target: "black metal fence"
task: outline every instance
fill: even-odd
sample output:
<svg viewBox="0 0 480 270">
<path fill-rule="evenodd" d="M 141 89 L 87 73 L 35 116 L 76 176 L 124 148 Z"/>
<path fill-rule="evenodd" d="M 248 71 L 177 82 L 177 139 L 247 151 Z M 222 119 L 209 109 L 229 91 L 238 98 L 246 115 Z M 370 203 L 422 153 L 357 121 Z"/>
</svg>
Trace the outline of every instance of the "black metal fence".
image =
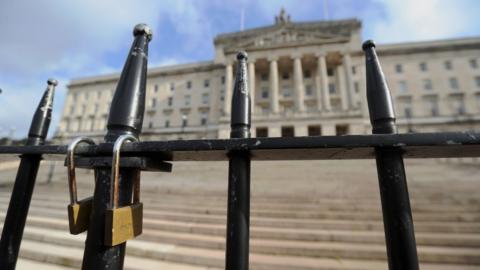
<svg viewBox="0 0 480 270">
<path fill-rule="evenodd" d="M 403 162 L 403 158 L 480 157 L 480 132 L 450 133 L 397 134 L 392 100 L 372 40 L 362 44 L 366 59 L 367 97 L 373 135 L 355 135 L 281 138 L 250 138 L 251 110 L 246 68 L 247 54 L 241 51 L 237 56 L 237 68 L 232 103 L 230 139 L 131 142 L 122 146 L 118 139 L 137 140 L 141 132 L 145 107 L 148 47 L 152 35 L 148 26 L 140 24 L 134 28 L 134 39 L 112 101 L 104 143 L 96 145 L 79 145 L 75 151 L 74 165 L 78 167 L 95 169 L 96 183 L 87 222 L 87 234 L 82 269 L 123 269 L 126 241 L 141 232 L 141 212 L 132 209 L 141 205 L 139 199 L 140 170 L 171 171 L 173 161 L 210 161 L 229 160 L 226 250 L 226 270 L 248 269 L 249 261 L 250 179 L 250 164 L 252 160 L 279 160 L 376 159 L 382 205 L 389 269 L 403 270 L 419 269 L 409 196 Z M 49 80 L 47 89 L 34 116 L 26 146 L 0 146 L 0 154 L 20 154 L 21 161 L 4 224 L 0 245 L 0 269 L 15 269 L 16 262 L 40 160 L 51 155 L 66 155 L 68 146 L 61 145 L 43 145 L 46 137 L 50 120 L 54 88 L 57 81 Z M 127 209 L 127 218 L 118 218 L 128 229 L 124 235 L 118 235 L 112 229 L 117 209 Z M 116 169 L 112 160 L 112 151 L 118 159 L 121 147 L 120 168 Z M 125 237 L 117 244 L 105 239 L 111 237 Z M 118 179 L 112 181 L 111 168 Z M 113 197 L 117 199 L 114 204 L 120 208 L 112 208 Z M 113 221 L 105 218 L 113 214 Z"/>
</svg>

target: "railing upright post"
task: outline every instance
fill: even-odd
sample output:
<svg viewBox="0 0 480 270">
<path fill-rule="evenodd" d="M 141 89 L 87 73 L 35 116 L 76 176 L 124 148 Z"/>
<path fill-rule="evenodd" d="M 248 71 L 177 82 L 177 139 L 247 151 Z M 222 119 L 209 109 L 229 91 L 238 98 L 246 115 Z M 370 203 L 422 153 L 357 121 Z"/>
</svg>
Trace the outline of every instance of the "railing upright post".
<svg viewBox="0 0 480 270">
<path fill-rule="evenodd" d="M 5 219 L 0 244 L 0 269 L 5 270 L 10 270 L 15 269 L 23 233 L 33 191 L 40 162 L 42 158 L 41 155 L 22 155 L 15 181 L 9 205 Z M 49 79 L 47 88 L 39 104 L 32 120 L 26 145 L 43 145 L 47 136 L 51 118 L 55 86 L 57 85 L 57 81 L 53 79 Z"/>
<path fill-rule="evenodd" d="M 414 229 L 406 178 L 401 148 L 393 147 L 377 147 L 375 150 L 382 206 L 389 270 L 418 270 L 419 268 Z M 393 105 L 390 93 L 375 50 L 375 44 L 370 40 L 363 43 L 366 59 L 367 97 L 371 124 L 372 124 L 372 134 L 390 134 L 397 133 Z"/>
<path fill-rule="evenodd" d="M 111 105 L 107 127 L 107 133 L 105 137 L 105 142 L 112 143 L 121 135 L 130 134 L 137 138 L 141 132 L 145 107 L 146 84 L 147 70 L 148 44 L 152 36 L 150 28 L 146 25 L 140 24 L 134 27 L 133 33 L 135 38 L 131 48 L 119 80 Z M 105 226 L 105 213 L 110 204 L 111 195 L 111 168 L 97 168 L 93 206 L 87 236 L 82 267 L 83 270 L 116 270 L 123 269 L 126 243 L 110 247 L 104 244 Z M 131 200 L 133 179 L 140 173 L 139 169 L 129 168 L 121 168 L 118 187 L 119 207 L 128 204 Z"/>
<path fill-rule="evenodd" d="M 250 155 L 248 151 L 237 150 L 229 153 L 228 203 L 227 218 L 226 253 L 226 260 L 225 269 L 230 270 L 247 270 L 249 267 L 249 235 L 250 213 Z M 231 125 L 231 138 L 250 138 L 251 112 L 251 108 L 246 69 L 247 54 L 241 51 L 237 56 L 238 61 L 236 75 L 235 85 L 232 100 Z"/>
</svg>

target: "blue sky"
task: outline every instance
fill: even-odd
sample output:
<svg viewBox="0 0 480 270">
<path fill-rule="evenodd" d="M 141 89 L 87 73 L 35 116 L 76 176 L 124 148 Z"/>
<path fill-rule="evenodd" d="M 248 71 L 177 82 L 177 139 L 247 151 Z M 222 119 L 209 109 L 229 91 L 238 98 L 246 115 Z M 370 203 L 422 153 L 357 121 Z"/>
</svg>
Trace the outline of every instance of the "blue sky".
<svg viewBox="0 0 480 270">
<path fill-rule="evenodd" d="M 243 9 L 245 29 L 272 24 L 274 17 L 283 6 L 295 21 L 352 18 L 363 20 L 363 39 L 373 39 L 380 43 L 386 43 L 476 36 L 480 36 L 480 0 L 286 0 L 164 0 L 160 1 L 94 0 L 63 1 L 59 0 L 0 0 L 0 89 L 4 90 L 0 96 L 0 137 L 8 135 L 11 129 L 15 127 L 15 137 L 26 136 L 33 112 L 46 86 L 46 81 L 50 76 L 60 81 L 55 98 L 54 117 L 50 130 L 51 135 L 56 128 L 62 111 L 68 81 L 73 78 L 116 72 L 121 69 L 132 40 L 131 32 L 135 24 L 141 22 L 149 24 L 153 29 L 154 37 L 150 45 L 149 66 L 167 65 L 213 59 L 213 38 L 219 33 L 239 31 L 241 26 L 241 14 Z"/>
</svg>

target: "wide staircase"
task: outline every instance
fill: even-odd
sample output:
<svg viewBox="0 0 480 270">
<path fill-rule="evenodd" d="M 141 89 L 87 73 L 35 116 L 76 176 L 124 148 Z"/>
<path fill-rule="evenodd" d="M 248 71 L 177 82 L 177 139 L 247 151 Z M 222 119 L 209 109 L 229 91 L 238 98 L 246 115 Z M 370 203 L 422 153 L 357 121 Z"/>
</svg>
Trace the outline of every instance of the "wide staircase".
<svg viewBox="0 0 480 270">
<path fill-rule="evenodd" d="M 276 269 L 319 269 L 366 270 L 387 269 L 385 243 L 377 180 L 373 161 L 306 161 L 302 162 L 261 162 L 253 164 L 251 217 L 250 268 L 263 270 Z M 144 233 L 138 238 L 128 242 L 125 269 L 224 269 L 225 232 L 227 184 L 226 163 L 203 163 L 175 164 L 173 174 L 143 173 L 141 199 L 144 204 Z M 480 270 L 480 176 L 478 166 L 451 164 L 423 160 L 407 162 L 407 169 L 421 269 Z M 25 230 L 17 269 L 80 269 L 86 233 L 75 236 L 68 234 L 67 211 L 68 196 L 65 169 L 57 165 L 52 183 L 45 183 L 48 166 L 44 166 L 40 172 Z M 81 198 L 93 191 L 93 174 L 78 169 Z M 4 184 L 0 189 L 0 221 L 4 218 L 10 196 L 11 184 Z M 2 171 L 0 177 L 12 176 L 12 171 Z"/>
</svg>

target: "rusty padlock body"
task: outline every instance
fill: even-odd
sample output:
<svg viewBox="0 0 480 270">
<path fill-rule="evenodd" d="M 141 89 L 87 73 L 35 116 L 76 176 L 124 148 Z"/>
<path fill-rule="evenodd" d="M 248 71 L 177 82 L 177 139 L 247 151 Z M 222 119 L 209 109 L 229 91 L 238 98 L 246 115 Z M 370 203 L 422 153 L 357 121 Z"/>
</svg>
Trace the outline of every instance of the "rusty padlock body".
<svg viewBox="0 0 480 270">
<path fill-rule="evenodd" d="M 74 159 L 74 153 L 76 146 L 80 143 L 87 143 L 92 145 L 95 144 L 92 139 L 85 137 L 81 137 L 76 139 L 68 146 L 67 155 L 67 161 L 68 177 L 70 196 L 70 203 L 67 207 L 68 212 L 69 226 L 70 233 L 76 235 L 81 233 L 87 230 L 89 223 L 90 215 L 93 203 L 93 197 L 86 198 L 79 201 L 77 197 L 77 187 L 75 170 Z"/>
<path fill-rule="evenodd" d="M 114 144 L 112 164 L 111 192 L 110 208 L 106 210 L 105 229 L 105 233 L 104 244 L 108 246 L 114 246 L 125 242 L 136 237 L 142 233 L 143 219 L 143 204 L 139 202 L 140 186 L 140 171 L 137 171 L 133 180 L 133 203 L 130 205 L 118 207 L 118 194 L 120 158 L 120 149 L 125 141 L 137 141 L 137 139 L 130 135 L 123 135 L 118 138 Z"/>
</svg>

